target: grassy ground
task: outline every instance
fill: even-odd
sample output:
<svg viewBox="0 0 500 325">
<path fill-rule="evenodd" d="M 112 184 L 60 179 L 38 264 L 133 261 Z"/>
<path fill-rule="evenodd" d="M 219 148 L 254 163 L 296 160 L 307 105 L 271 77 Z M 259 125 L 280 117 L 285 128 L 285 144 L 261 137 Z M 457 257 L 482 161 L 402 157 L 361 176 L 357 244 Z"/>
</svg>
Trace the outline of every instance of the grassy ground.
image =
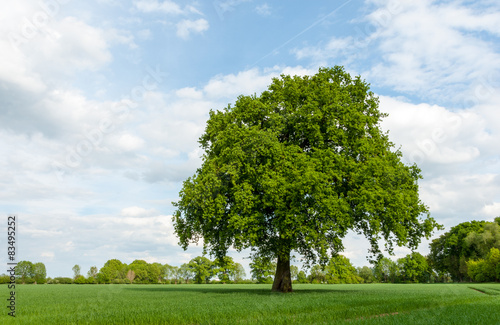
<svg viewBox="0 0 500 325">
<path fill-rule="evenodd" d="M 17 285 L 16 318 L 8 317 L 6 307 L 0 316 L 0 324 L 192 324 L 402 324 L 500 324 L 500 284 L 398 284 L 328 285 L 294 285 L 294 292 L 290 294 L 270 293 L 270 285 L 38 285 Z M 3 297 L 7 298 L 8 290 L 5 285 Z"/>
</svg>

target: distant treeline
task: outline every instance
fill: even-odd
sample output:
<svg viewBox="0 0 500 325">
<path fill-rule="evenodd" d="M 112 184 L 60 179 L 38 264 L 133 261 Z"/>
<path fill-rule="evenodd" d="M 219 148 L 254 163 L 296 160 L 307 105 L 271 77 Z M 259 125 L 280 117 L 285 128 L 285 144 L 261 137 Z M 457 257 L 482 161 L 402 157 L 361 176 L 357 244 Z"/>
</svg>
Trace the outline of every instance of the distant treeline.
<svg viewBox="0 0 500 325">
<path fill-rule="evenodd" d="M 388 258 L 380 258 L 373 267 L 354 267 L 347 257 L 340 255 L 333 257 L 324 265 L 313 265 L 308 273 L 304 270 L 299 270 L 297 266 L 291 265 L 291 277 L 295 283 L 373 283 L 378 282 L 389 283 L 479 282 L 487 282 L 500 281 L 500 216 L 494 222 L 478 221 L 464 222 L 454 227 L 449 231 L 430 243 L 431 252 L 427 257 L 415 252 L 395 261 Z M 252 280 L 244 279 L 246 275 L 242 265 L 227 257 L 220 261 L 213 261 L 201 255 L 180 266 L 156 263 L 148 263 L 143 260 L 135 260 L 130 265 L 115 259 L 108 260 L 99 270 L 96 266 L 91 267 L 86 276 L 80 274 L 80 265 L 73 266 L 74 277 L 46 278 L 46 269 L 44 263 L 19 262 L 16 268 L 16 283 L 81 284 L 103 284 L 158 283 L 163 284 L 200 283 L 272 283 L 276 267 L 276 262 L 268 258 L 254 256 L 250 265 Z M 3 274 L 0 278 L 0 283 L 10 282 L 9 276 Z"/>
</svg>

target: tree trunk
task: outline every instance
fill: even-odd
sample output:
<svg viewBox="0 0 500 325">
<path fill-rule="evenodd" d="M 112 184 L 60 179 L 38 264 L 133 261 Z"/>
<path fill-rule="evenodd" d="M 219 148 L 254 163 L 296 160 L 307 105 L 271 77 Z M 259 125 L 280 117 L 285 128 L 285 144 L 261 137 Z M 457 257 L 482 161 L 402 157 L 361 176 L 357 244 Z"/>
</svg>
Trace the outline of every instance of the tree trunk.
<svg viewBox="0 0 500 325">
<path fill-rule="evenodd" d="M 277 267 L 272 288 L 272 291 L 282 292 L 286 293 L 288 292 L 292 292 L 292 283 L 290 269 L 290 255 L 288 252 L 288 256 L 283 257 L 281 256 L 278 257 Z"/>
</svg>

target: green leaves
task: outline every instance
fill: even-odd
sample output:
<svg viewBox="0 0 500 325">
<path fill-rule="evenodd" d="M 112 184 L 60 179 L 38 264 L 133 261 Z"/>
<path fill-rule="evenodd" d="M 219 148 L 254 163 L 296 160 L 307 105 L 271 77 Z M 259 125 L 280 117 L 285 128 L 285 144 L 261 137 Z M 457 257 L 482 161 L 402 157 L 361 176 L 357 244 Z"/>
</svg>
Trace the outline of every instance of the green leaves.
<svg viewBox="0 0 500 325">
<path fill-rule="evenodd" d="M 378 240 L 384 238 L 389 252 L 396 245 L 405 245 L 415 249 L 423 236 L 429 237 L 438 224 L 429 216 L 427 207 L 419 200 L 417 180 L 421 177 L 418 167 L 405 165 L 400 161 L 401 153 L 395 150 L 387 135 L 380 130 L 380 122 L 384 115 L 378 111 L 378 100 L 369 90 L 369 85 L 358 77 L 353 78 L 340 67 L 320 69 L 316 75 L 301 77 L 282 76 L 273 80 L 267 91 L 258 96 L 240 96 L 233 107 L 229 106 L 222 111 L 212 111 L 200 143 L 205 152 L 202 165 L 195 175 L 184 182 L 173 221 L 182 246 L 186 249 L 190 242 L 197 242 L 203 237 L 204 248 L 221 259 L 231 245 L 237 249 L 252 248 L 261 256 L 289 258 L 291 250 L 295 250 L 310 261 L 329 261 L 329 254 L 343 251 L 342 238 L 352 229 L 363 234 L 371 241 L 373 254 L 379 253 Z"/>
</svg>

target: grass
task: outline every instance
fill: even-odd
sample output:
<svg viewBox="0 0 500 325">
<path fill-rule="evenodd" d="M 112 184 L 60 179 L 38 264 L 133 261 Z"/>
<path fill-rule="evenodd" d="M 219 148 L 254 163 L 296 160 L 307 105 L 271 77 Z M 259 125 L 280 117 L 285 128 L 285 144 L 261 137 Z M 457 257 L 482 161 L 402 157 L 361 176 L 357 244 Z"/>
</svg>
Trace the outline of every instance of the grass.
<svg viewBox="0 0 500 325">
<path fill-rule="evenodd" d="M 0 316 L 0 324 L 198 324 L 408 324 L 500 324 L 500 284 L 374 284 L 352 285 L 303 285 L 294 285 L 294 292 L 290 294 L 270 293 L 270 285 L 20 285 L 16 286 L 16 318 L 8 317 L 6 307 Z M 5 286 L 5 296 L 8 290 Z"/>
</svg>

